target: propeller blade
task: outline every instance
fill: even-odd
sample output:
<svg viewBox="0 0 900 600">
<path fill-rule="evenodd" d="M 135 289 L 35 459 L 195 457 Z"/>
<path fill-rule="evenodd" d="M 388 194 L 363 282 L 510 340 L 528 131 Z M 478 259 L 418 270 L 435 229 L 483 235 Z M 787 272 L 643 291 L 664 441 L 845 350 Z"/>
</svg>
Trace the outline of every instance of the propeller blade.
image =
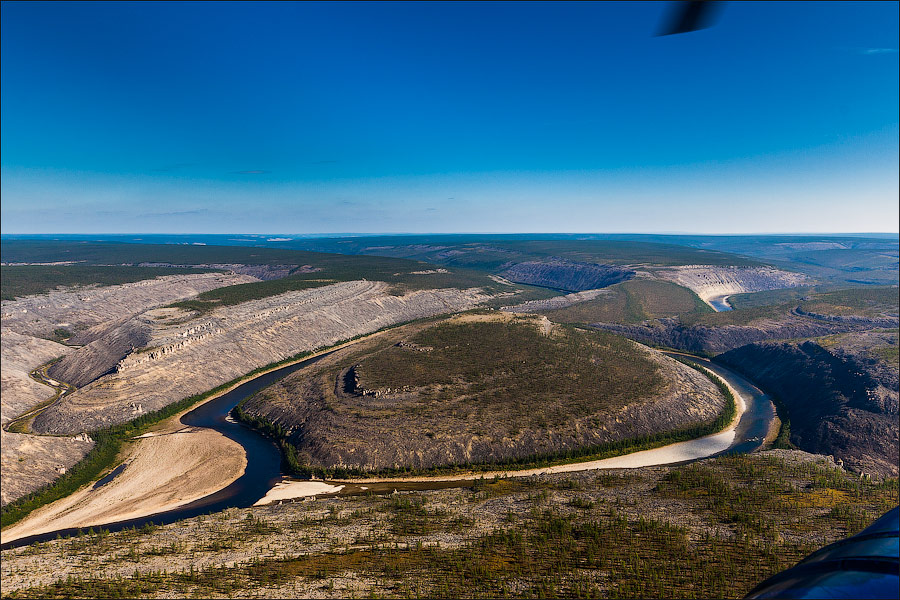
<svg viewBox="0 0 900 600">
<path fill-rule="evenodd" d="M 711 27 L 715 22 L 721 3 L 717 0 L 689 0 L 672 4 L 657 36 L 663 36 L 687 33 Z"/>
</svg>

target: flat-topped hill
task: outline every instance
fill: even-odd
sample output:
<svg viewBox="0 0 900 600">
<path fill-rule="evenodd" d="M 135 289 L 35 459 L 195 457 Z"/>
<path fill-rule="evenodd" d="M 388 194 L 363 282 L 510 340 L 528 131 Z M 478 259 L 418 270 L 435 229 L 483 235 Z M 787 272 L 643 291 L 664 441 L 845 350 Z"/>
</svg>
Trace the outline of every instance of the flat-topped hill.
<svg viewBox="0 0 900 600">
<path fill-rule="evenodd" d="M 397 468 L 423 469 L 451 465 L 524 461 L 531 457 L 574 452 L 605 444 L 704 425 L 714 421 L 726 404 L 720 392 L 704 375 L 653 350 L 614 335 L 554 325 L 542 317 L 497 313 L 466 314 L 435 322 L 408 325 L 337 352 L 310 367 L 297 372 L 245 402 L 242 408 L 244 420 L 278 433 L 296 466 L 316 469 L 344 468 L 369 472 Z"/>
</svg>

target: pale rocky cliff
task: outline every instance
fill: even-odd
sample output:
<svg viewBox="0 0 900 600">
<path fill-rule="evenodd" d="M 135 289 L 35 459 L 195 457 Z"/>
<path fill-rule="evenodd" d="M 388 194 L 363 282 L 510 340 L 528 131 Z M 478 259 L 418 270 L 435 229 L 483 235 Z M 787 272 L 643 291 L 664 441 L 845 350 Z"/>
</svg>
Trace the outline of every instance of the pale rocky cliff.
<svg viewBox="0 0 900 600">
<path fill-rule="evenodd" d="M 192 297 L 202 292 L 225 286 L 258 281 L 256 277 L 227 273 L 203 273 L 166 276 L 119 285 L 98 287 L 92 286 L 54 290 L 48 293 L 0 303 L 3 332 L 12 331 L 37 337 L 49 337 L 56 328 L 64 328 L 76 334 L 69 342 L 76 344 L 86 344 L 102 334 L 112 324 L 149 309 Z"/>
<path fill-rule="evenodd" d="M 690 265 L 656 270 L 656 275 L 693 290 L 704 302 L 709 303 L 711 299 L 735 294 L 801 286 L 808 282 L 806 275 L 781 270 L 770 267 L 727 267 L 700 265 Z"/>
<path fill-rule="evenodd" d="M 84 349 L 65 358 L 54 372 L 67 373 L 112 371 L 64 398 L 35 420 L 34 430 L 49 433 L 75 433 L 121 423 L 189 396 L 208 390 L 258 368 L 302 352 L 328 345 L 393 324 L 433 315 L 467 309 L 489 297 L 479 289 L 441 289 L 412 292 L 402 296 L 390 295 L 388 283 L 366 281 L 350 281 L 304 291 L 297 291 L 226 307 L 192 318 L 180 309 L 165 308 L 149 311 L 110 331 Z M 130 347 L 134 340 L 142 341 L 143 347 Z"/>
<path fill-rule="evenodd" d="M 634 271 L 613 265 L 597 264 L 556 259 L 548 259 L 543 261 L 522 262 L 511 266 L 499 273 L 504 278 L 513 282 L 571 291 L 582 291 L 602 288 L 630 279 L 636 275 Z"/>
<path fill-rule="evenodd" d="M 70 437 L 38 436 L 11 433 L 3 429 L 0 433 L 0 504 L 4 505 L 11 501 L 43 486 L 59 476 L 59 468 L 69 468 L 84 456 L 92 446 L 91 442 Z M 10 331 L 4 331 L 0 340 L 2 347 L 0 399 L 0 419 L 4 426 L 12 419 L 54 395 L 54 390 L 31 379 L 28 374 L 32 369 L 73 350 L 55 342 L 23 335 Z"/>
</svg>

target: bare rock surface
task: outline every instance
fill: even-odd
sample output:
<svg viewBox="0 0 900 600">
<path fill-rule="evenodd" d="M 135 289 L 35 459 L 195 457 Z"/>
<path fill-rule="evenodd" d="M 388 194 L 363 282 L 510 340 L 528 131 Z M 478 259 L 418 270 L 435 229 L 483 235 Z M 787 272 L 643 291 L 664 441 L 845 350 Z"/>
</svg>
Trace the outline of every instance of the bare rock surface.
<svg viewBox="0 0 900 600">
<path fill-rule="evenodd" d="M 60 468 L 69 468 L 84 456 L 91 447 L 92 443 L 67 437 L 43 437 L 11 433 L 0 429 L 0 504 L 4 505 L 13 500 L 39 488 L 58 477 Z M 66 346 L 50 341 L 23 335 L 10 331 L 4 331 L 0 340 L 2 351 L 0 360 L 2 379 L 0 390 L 0 420 L 4 425 L 16 416 L 25 412 L 35 405 L 53 396 L 54 390 L 31 379 L 28 374 L 33 369 L 72 350 Z"/>
<path fill-rule="evenodd" d="M 123 319 L 152 308 L 188 298 L 200 293 L 220 287 L 257 281 L 257 277 L 228 273 L 201 273 L 166 276 L 119 285 L 97 287 L 93 286 L 55 290 L 43 295 L 30 296 L 12 301 L 3 301 L 0 307 L 4 336 L 7 330 L 37 337 L 49 337 L 56 328 L 65 328 L 75 333 L 69 343 L 85 345 L 103 333 L 107 324 L 119 322 Z"/>
<path fill-rule="evenodd" d="M 289 265 L 247 264 L 223 263 L 204 263 L 190 266 L 197 268 L 220 269 L 242 275 L 248 275 L 261 280 L 269 280 L 282 278 L 294 273 L 310 273 L 320 271 L 322 269 L 308 265 Z M 143 267 L 171 267 L 175 268 L 184 266 L 170 263 L 154 262 L 145 262 L 137 265 Z"/>
<path fill-rule="evenodd" d="M 853 326 L 840 323 L 820 322 L 792 315 L 786 318 L 759 319 L 747 325 L 725 325 L 721 326 L 685 325 L 675 318 L 666 318 L 640 324 L 594 323 L 593 327 L 628 337 L 638 341 L 694 352 L 707 352 L 718 354 L 750 343 L 771 340 L 790 339 L 821 336 L 849 331 Z"/>
<path fill-rule="evenodd" d="M 70 347 L 51 341 L 20 334 L 10 331 L 4 331 L 0 339 L 0 372 L 2 372 L 2 400 L 0 400 L 0 419 L 4 424 L 53 395 L 53 389 L 34 380 L 29 375 L 30 371 L 51 360 L 72 351 Z"/>
<path fill-rule="evenodd" d="M 129 319 L 120 325 L 112 327 L 99 338 L 79 349 L 68 357 L 51 366 L 47 374 L 55 379 L 78 387 L 82 387 L 115 369 L 119 361 L 128 354 L 144 347 L 151 341 L 152 334 L 151 327 L 146 321 L 138 319 Z M 164 311 L 167 309 L 157 309 L 157 311 Z"/>
<path fill-rule="evenodd" d="M 551 258 L 547 260 L 522 262 L 511 266 L 499 273 L 502 277 L 513 282 L 571 291 L 583 291 L 606 287 L 632 278 L 636 272 L 629 269 L 613 265 L 598 264 Z"/>
<path fill-rule="evenodd" d="M 723 354 L 717 360 L 742 372 L 781 400 L 787 410 L 791 425 L 791 441 L 801 449 L 817 453 L 834 455 L 855 471 L 897 476 L 900 441 L 898 380 L 896 370 L 884 365 L 879 368 L 872 368 L 870 359 L 857 353 L 845 351 L 830 351 L 812 340 L 800 343 L 764 344 L 750 344 Z"/>
<path fill-rule="evenodd" d="M 785 271 L 769 267 L 728 267 L 701 265 L 689 265 L 656 270 L 658 276 L 693 290 L 703 301 L 709 303 L 711 299 L 735 294 L 801 286 L 807 282 L 807 277 L 803 274 Z"/>
<path fill-rule="evenodd" d="M 594 289 L 553 297 L 548 299 L 534 300 L 527 301 L 516 305 L 503 307 L 501 310 L 509 312 L 526 313 L 538 312 L 563 308 L 586 301 L 593 300 L 610 292 L 604 289 Z"/>
<path fill-rule="evenodd" d="M 210 389 L 258 368 L 305 351 L 328 345 L 396 323 L 468 308 L 488 298 L 478 287 L 468 290 L 446 289 L 419 291 L 400 296 L 390 295 L 388 284 L 363 280 L 339 283 L 319 288 L 294 292 L 220 308 L 199 316 L 178 309 L 162 308 L 145 312 L 102 336 L 85 352 L 76 352 L 60 362 L 59 372 L 99 371 L 106 368 L 113 371 L 65 397 L 38 417 L 32 426 L 36 431 L 61 434 L 77 433 L 127 421 L 181 399 Z M 129 345 L 138 339 L 145 342 L 143 347 L 130 349 Z"/>
</svg>

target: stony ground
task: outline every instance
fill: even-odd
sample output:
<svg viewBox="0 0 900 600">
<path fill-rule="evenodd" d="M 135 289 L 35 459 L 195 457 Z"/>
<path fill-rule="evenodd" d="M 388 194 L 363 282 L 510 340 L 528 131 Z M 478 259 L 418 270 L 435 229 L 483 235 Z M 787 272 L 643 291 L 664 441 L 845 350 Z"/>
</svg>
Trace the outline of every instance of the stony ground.
<svg viewBox="0 0 900 600">
<path fill-rule="evenodd" d="M 595 299 L 601 296 L 610 294 L 609 290 L 601 289 L 593 289 L 540 300 L 531 300 L 515 305 L 503 307 L 502 310 L 514 313 L 526 313 L 546 311 L 563 308 Z"/>
<path fill-rule="evenodd" d="M 809 281 L 805 275 L 768 267 L 729 267 L 702 265 L 689 265 L 656 270 L 657 275 L 691 289 L 706 302 L 713 298 L 734 294 L 800 286 Z"/>
<path fill-rule="evenodd" d="M 391 295 L 387 283 L 364 281 L 344 282 L 313 289 L 293 292 L 218 308 L 199 317 L 187 311 L 173 314 L 171 309 L 149 311 L 135 317 L 59 363 L 52 373 L 85 371 L 112 372 L 68 395 L 36 419 L 34 429 L 41 432 L 60 433 L 94 429 L 126 421 L 194 394 L 201 393 L 265 365 L 401 322 L 468 308 L 488 297 L 479 290 L 438 289 L 412 292 L 402 296 Z"/>
<path fill-rule="evenodd" d="M 54 395 L 54 390 L 31 379 L 27 373 L 50 360 L 82 350 L 45 339 L 53 336 L 54 329 L 63 328 L 75 334 L 71 342 L 87 343 L 131 315 L 221 286 L 256 281 L 255 277 L 222 273 L 203 273 L 167 276 L 125 284 L 101 287 L 62 288 L 43 295 L 30 296 L 13 301 L 2 301 L 2 383 L 0 404 L 3 425 Z M 0 432 L 0 475 L 2 504 L 35 490 L 57 478 L 61 469 L 67 469 L 79 461 L 92 447 L 92 442 L 75 438 L 85 427 L 74 427 L 70 436 L 52 437 Z"/>
<path fill-rule="evenodd" d="M 816 548 L 860 530 L 897 503 L 897 480 L 862 481 L 836 467 L 830 458 L 793 451 L 770 451 L 754 455 L 713 459 L 685 466 L 613 472 L 599 471 L 511 480 L 476 481 L 454 489 L 323 498 L 249 509 L 234 509 L 165 526 L 112 533 L 98 533 L 2 551 L 2 589 L 5 597 L 106 597 L 116 595 L 151 597 L 314 597 L 501 596 L 740 597 L 772 573 L 788 567 Z"/>
<path fill-rule="evenodd" d="M 226 273 L 202 273 L 197 274 L 165 276 L 121 285 L 54 290 L 47 294 L 30 296 L 12 301 L 3 301 L 0 305 L 4 335 L 8 330 L 31 336 L 49 338 L 56 328 L 65 328 L 75 334 L 69 343 L 85 344 L 97 338 L 113 324 L 143 311 L 194 296 L 199 293 L 225 286 L 258 281 L 256 277 Z"/>
<path fill-rule="evenodd" d="M 4 505 L 13 499 L 36 489 L 57 477 L 59 468 L 69 468 L 84 456 L 92 446 L 90 442 L 70 437 L 39 437 L 8 432 L 4 428 L 0 433 L 0 499 Z M 8 331 L 4 331 L 0 340 L 2 347 L 0 354 L 0 374 L 2 381 L 0 389 L 0 421 L 4 427 L 11 419 L 55 395 L 53 389 L 32 379 L 28 374 L 32 369 L 72 350 L 68 347 L 54 342 Z"/>
</svg>

